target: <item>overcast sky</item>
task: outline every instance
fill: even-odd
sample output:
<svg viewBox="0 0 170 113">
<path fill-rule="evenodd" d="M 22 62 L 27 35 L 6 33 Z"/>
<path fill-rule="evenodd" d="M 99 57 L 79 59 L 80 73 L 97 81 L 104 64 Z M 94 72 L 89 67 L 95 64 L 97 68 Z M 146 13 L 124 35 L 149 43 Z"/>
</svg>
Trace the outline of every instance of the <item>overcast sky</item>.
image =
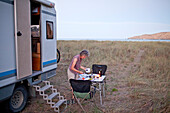
<svg viewBox="0 0 170 113">
<path fill-rule="evenodd" d="M 130 37 L 145 34 L 151 34 L 161 32 L 170 32 L 170 0 L 49 0 L 56 4 L 55 7 L 57 11 L 57 32 L 58 32 L 57 36 L 58 40 L 79 40 L 83 39 L 103 40 L 122 39 L 126 39 Z"/>
</svg>

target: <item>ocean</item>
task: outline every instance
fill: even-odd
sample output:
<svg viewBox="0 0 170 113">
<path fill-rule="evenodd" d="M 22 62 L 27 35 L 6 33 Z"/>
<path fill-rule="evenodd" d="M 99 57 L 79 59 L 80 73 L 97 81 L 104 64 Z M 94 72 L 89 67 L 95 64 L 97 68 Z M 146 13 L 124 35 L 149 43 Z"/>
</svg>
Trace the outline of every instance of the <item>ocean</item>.
<svg viewBox="0 0 170 113">
<path fill-rule="evenodd" d="M 108 38 L 104 39 L 95 39 L 91 38 L 93 39 L 78 39 L 81 40 L 89 40 L 102 41 L 132 41 L 136 42 L 134 41 L 139 42 L 170 42 L 170 40 L 162 40 L 148 39 L 106 39 Z M 64 40 L 79 40 L 77 39 L 61 39 Z M 59 40 L 60 40 L 60 39 L 59 38 Z"/>
<path fill-rule="evenodd" d="M 161 40 L 147 39 L 112 39 L 107 41 L 131 41 L 144 42 L 170 42 L 170 40 Z M 99 40 L 102 41 L 106 41 L 104 40 Z"/>
</svg>

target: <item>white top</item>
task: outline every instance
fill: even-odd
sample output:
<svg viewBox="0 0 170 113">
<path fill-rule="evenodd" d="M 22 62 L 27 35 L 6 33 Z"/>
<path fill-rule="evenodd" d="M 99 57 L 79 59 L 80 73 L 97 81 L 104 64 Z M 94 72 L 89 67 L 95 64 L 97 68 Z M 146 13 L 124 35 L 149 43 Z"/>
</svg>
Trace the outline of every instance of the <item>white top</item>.
<svg viewBox="0 0 170 113">
<path fill-rule="evenodd" d="M 103 81 L 106 77 L 107 76 L 103 75 L 100 77 L 99 78 L 99 74 L 79 74 L 80 79 L 79 77 L 78 80 L 90 80 L 90 78 L 92 82 L 103 82 Z M 91 75 L 91 79 L 90 77 Z M 97 76 L 98 76 L 98 77 L 97 78 Z"/>
<path fill-rule="evenodd" d="M 95 82 L 102 82 L 105 78 L 107 76 L 104 75 L 98 78 L 94 78 L 90 81 Z"/>
</svg>

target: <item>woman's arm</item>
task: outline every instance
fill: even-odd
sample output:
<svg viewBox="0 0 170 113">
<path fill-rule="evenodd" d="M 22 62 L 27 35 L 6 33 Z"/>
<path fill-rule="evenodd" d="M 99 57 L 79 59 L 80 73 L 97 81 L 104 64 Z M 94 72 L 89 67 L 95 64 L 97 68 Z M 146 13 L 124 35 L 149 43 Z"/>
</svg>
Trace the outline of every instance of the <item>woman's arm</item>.
<svg viewBox="0 0 170 113">
<path fill-rule="evenodd" d="M 76 64 L 77 60 L 77 58 L 74 58 L 73 62 L 70 69 L 80 74 L 83 74 L 83 72 L 78 70 L 74 68 Z M 80 68 L 81 68 L 81 67 L 80 66 Z"/>
<path fill-rule="evenodd" d="M 86 70 L 86 68 L 82 66 L 80 66 L 81 69 Z"/>
</svg>

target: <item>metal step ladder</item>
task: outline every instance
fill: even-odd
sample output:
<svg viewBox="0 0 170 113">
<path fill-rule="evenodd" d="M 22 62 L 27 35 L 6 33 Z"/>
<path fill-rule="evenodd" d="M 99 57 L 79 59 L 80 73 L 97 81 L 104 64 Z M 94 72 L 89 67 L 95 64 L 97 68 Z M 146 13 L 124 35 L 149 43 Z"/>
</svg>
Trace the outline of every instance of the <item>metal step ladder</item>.
<svg viewBox="0 0 170 113">
<path fill-rule="evenodd" d="M 43 99 L 48 102 L 46 103 L 49 104 L 51 108 L 53 108 L 55 112 L 59 112 L 58 113 L 60 112 L 60 106 L 63 104 L 65 104 L 65 108 L 64 109 L 68 108 L 67 107 L 67 101 L 64 97 L 60 95 L 60 92 L 56 91 L 58 90 L 54 88 L 53 85 L 51 85 L 49 81 L 43 81 L 44 84 L 46 84 L 42 87 L 41 87 L 37 85 L 33 85 L 33 86 L 35 89 L 35 90 L 39 92 L 39 95 L 43 96 Z M 45 91 L 49 90 L 50 89 L 52 93 L 50 94 L 45 93 Z M 57 97 L 57 102 L 54 102 L 53 99 L 56 99 Z"/>
</svg>

